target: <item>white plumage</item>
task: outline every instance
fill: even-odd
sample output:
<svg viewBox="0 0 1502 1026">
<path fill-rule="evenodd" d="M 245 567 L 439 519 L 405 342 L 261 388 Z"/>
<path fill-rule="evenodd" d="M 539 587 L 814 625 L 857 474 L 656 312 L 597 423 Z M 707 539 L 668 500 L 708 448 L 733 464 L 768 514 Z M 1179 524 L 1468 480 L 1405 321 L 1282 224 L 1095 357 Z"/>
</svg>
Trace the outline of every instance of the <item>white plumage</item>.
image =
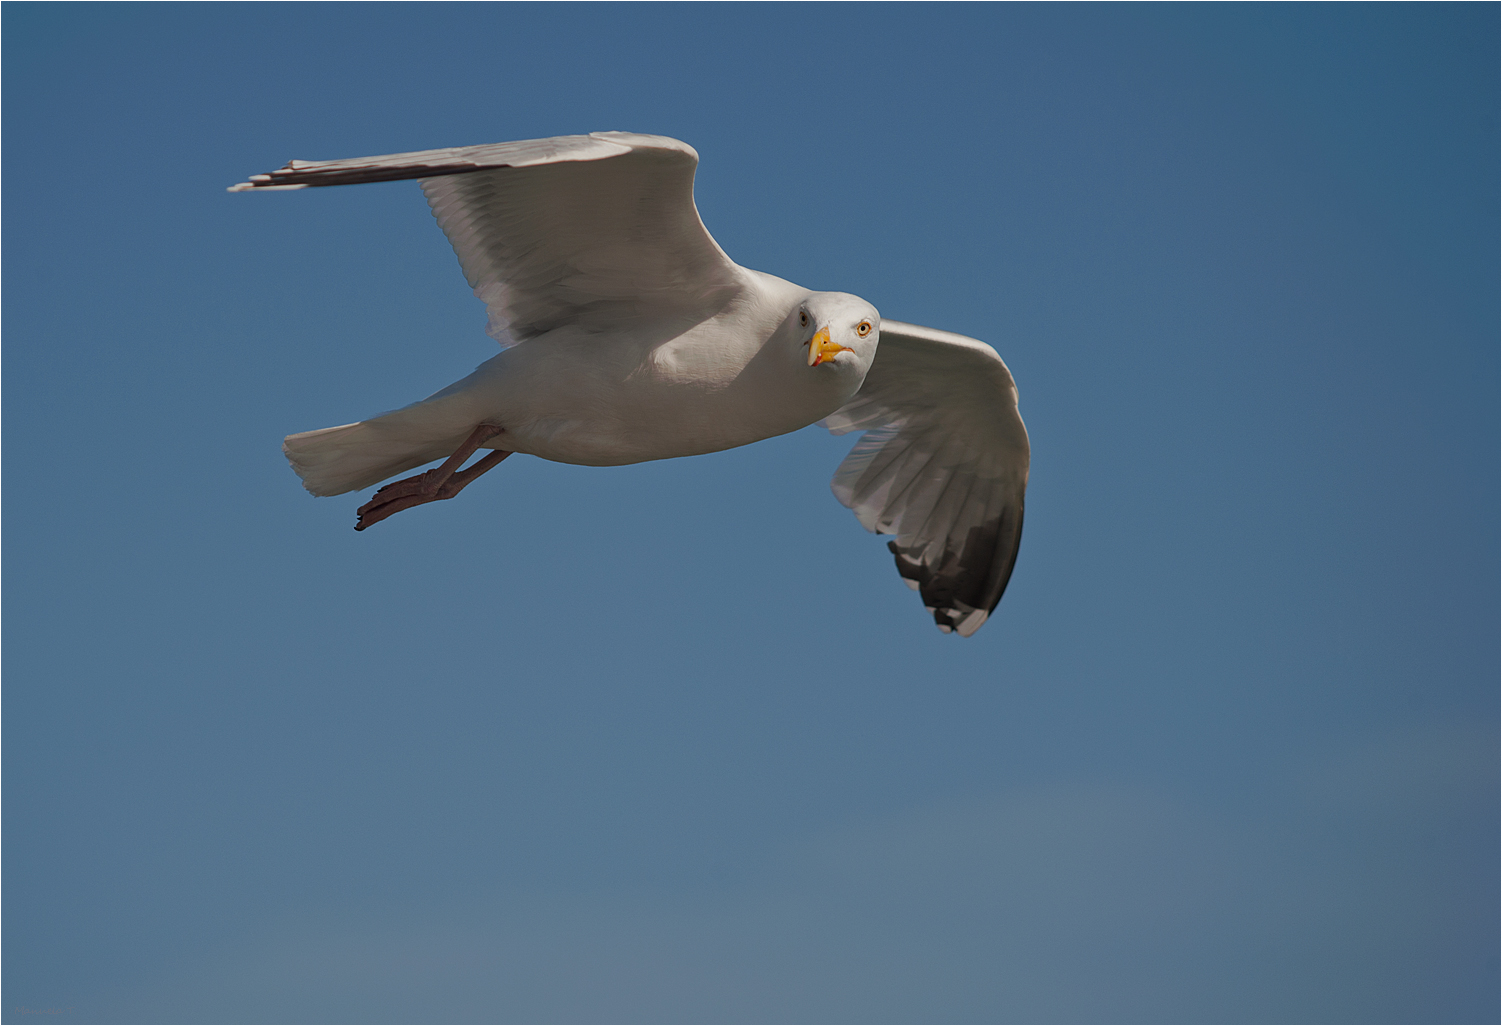
<svg viewBox="0 0 1502 1026">
<path fill-rule="evenodd" d="M 1020 540 L 1029 451 L 1011 376 L 994 349 L 974 339 L 881 318 L 872 305 L 846 293 L 817 293 L 735 264 L 706 232 L 692 200 L 697 153 L 678 140 L 626 133 L 597 134 L 327 162 L 297 162 L 232 188 L 238 192 L 417 178 L 475 293 L 488 306 L 489 332 L 504 349 L 468 377 L 419 403 L 355 424 L 290 435 L 283 449 L 308 490 L 319 496 L 352 491 L 441 458 L 445 466 L 384 488 L 361 511 L 361 528 L 414 504 L 449 497 L 512 451 L 575 464 L 614 465 L 724 450 L 823 421 L 834 433 L 866 432 L 836 472 L 832 489 L 868 530 L 890 534 L 899 572 L 921 595 L 941 628 L 969 636 L 983 623 L 1006 589 Z M 455 472 L 476 447 L 495 451 L 469 471 Z"/>
</svg>

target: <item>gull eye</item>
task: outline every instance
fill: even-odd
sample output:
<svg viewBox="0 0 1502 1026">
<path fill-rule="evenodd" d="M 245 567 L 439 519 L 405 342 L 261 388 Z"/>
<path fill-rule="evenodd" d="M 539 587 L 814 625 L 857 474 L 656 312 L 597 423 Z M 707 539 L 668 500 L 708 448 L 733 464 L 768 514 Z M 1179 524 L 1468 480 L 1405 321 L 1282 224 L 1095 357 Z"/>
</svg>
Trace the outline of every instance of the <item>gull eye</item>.
<svg viewBox="0 0 1502 1026">
<path fill-rule="evenodd" d="M 868 321 L 863 321 L 857 326 L 856 330 L 858 335 L 863 338 L 868 336 L 872 330 L 872 324 Z"/>
<path fill-rule="evenodd" d="M 804 327 L 808 326 L 809 320 L 808 315 L 806 311 L 800 311 L 800 325 Z"/>
</svg>

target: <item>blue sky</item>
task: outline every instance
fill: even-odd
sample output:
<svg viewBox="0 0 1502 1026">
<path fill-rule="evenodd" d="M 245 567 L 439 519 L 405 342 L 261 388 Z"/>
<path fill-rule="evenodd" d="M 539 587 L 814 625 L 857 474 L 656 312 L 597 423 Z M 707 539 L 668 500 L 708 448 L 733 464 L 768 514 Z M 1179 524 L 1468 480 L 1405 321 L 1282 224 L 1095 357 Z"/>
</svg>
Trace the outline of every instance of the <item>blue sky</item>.
<svg viewBox="0 0 1502 1026">
<path fill-rule="evenodd" d="M 6 604 L 4 1015 L 7 1021 L 1488 1021 L 1497 1010 L 1497 9 L 1493 6 L 194 6 L 9 4 L 4 11 Z M 969 641 L 938 633 L 884 551 L 829 494 L 828 480 L 849 442 L 812 429 L 725 454 L 606 470 L 515 457 L 464 493 L 355 534 L 355 497 L 311 499 L 279 455 L 283 434 L 354 420 L 427 395 L 493 354 L 483 315 L 413 183 L 243 196 L 223 188 L 282 163 L 612 129 L 675 135 L 701 152 L 697 197 L 706 224 L 736 261 L 817 288 L 857 292 L 890 316 L 985 338 L 1011 365 L 1034 446 L 1027 528 L 1014 579 L 995 617 Z"/>
</svg>

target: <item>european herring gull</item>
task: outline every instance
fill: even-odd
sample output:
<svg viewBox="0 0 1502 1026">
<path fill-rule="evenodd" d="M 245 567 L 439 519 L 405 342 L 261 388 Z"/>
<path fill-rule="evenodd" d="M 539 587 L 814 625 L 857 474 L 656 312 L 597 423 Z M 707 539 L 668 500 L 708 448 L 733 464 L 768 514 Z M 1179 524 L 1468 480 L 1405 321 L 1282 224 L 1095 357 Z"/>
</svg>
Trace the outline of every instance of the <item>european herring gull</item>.
<svg viewBox="0 0 1502 1026">
<path fill-rule="evenodd" d="M 474 292 L 488 306 L 488 332 L 503 348 L 466 378 L 417 403 L 358 423 L 289 435 L 283 450 L 309 492 L 322 497 L 362 489 L 429 462 L 445 460 L 439 467 L 383 486 L 358 512 L 357 531 L 414 505 L 449 498 L 515 451 L 575 465 L 618 465 L 725 450 L 823 422 L 833 433 L 864 432 L 833 477 L 832 490 L 869 531 L 897 536 L 889 545 L 904 581 L 919 593 L 941 630 L 973 635 L 997 605 L 1013 570 L 1022 528 L 1030 449 L 1011 374 L 994 349 L 976 339 L 880 317 L 871 303 L 848 293 L 813 291 L 734 263 L 706 231 L 692 198 L 697 151 L 672 138 L 620 132 L 599 133 L 334 161 L 295 161 L 229 190 L 258 191 L 417 179 Z M 479 450 L 491 451 L 465 470 L 463 464 Z"/>
</svg>

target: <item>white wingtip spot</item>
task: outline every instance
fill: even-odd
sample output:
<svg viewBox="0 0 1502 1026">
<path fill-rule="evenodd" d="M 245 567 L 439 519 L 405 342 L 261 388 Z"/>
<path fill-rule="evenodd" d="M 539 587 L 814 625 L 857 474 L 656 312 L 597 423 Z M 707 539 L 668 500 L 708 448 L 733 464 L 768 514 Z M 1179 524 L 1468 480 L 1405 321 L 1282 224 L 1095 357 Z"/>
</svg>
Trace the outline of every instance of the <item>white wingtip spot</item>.
<svg viewBox="0 0 1502 1026">
<path fill-rule="evenodd" d="M 958 633 L 963 637 L 968 637 L 974 634 L 984 623 L 988 617 L 988 613 L 984 610 L 974 610 L 961 621 L 957 626 Z"/>
<path fill-rule="evenodd" d="M 945 624 L 938 624 L 938 628 L 941 632 L 946 634 L 951 633 L 952 629 L 949 625 Z"/>
<path fill-rule="evenodd" d="M 920 591 L 920 586 L 919 582 L 906 578 L 902 578 L 903 582 L 913 591 Z"/>
<path fill-rule="evenodd" d="M 303 189 L 309 187 L 305 184 L 267 185 L 258 185 L 247 181 L 227 188 L 227 192 L 256 191 L 260 192 L 271 191 L 283 191 Z"/>
</svg>

